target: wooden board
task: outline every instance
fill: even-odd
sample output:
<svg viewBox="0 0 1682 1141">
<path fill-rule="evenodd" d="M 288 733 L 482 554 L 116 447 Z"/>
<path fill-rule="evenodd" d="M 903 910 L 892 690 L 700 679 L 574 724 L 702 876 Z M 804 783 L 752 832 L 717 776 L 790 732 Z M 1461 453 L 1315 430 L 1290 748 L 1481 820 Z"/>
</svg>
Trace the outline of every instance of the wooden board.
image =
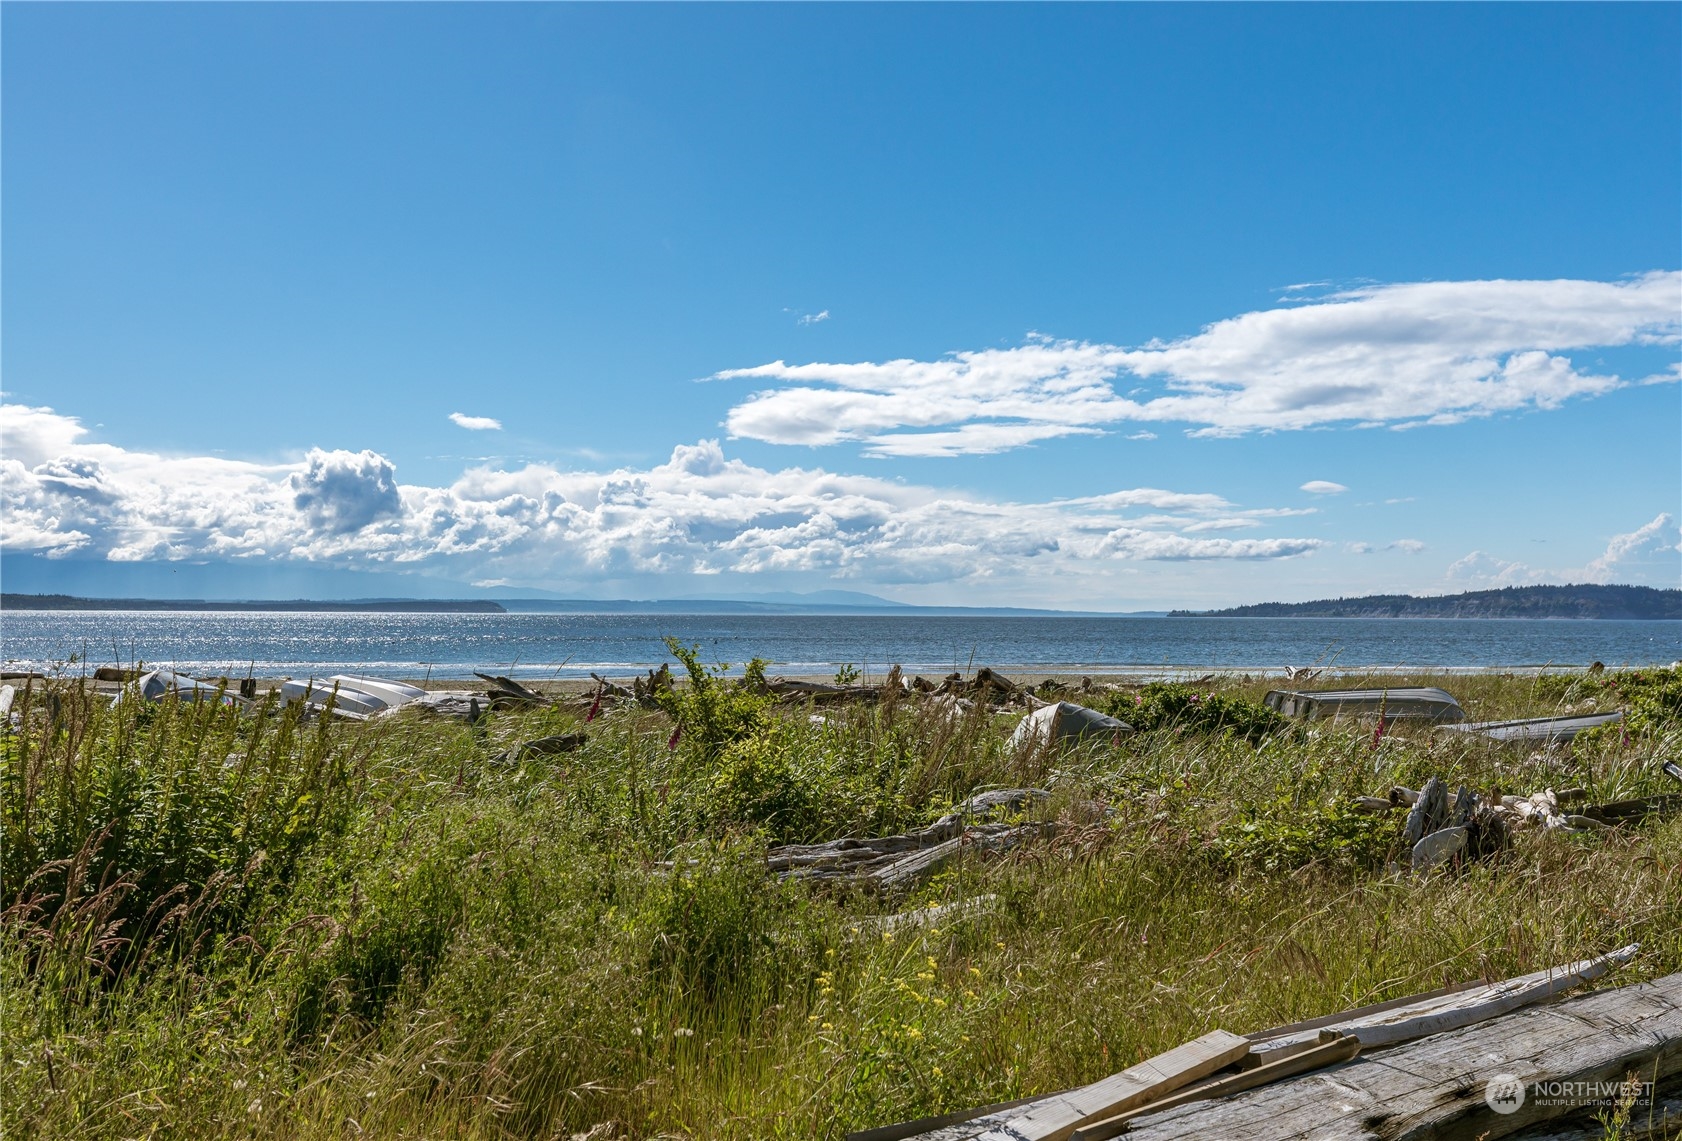
<svg viewBox="0 0 1682 1141">
<path fill-rule="evenodd" d="M 1167 1110 L 1180 1105 L 1224 1097 L 1349 1060 L 1360 1051 L 1360 1042 L 1352 1037 L 1339 1037 L 1289 1057 L 1233 1075 L 1202 1082 L 1178 1093 L 1076 1130 L 1069 1141 L 1106 1141 L 1127 1131 L 1130 1122 L 1138 1117 Z"/>
<path fill-rule="evenodd" d="M 1033 1103 L 1004 1122 L 980 1134 L 980 1141 L 1064 1141 L 1075 1129 L 1138 1106 L 1165 1095 L 1238 1060 L 1250 1051 L 1250 1041 L 1219 1029 L 1092 1084 Z"/>
<path fill-rule="evenodd" d="M 1484 1023 L 1403 1045 L 1382 1053 L 1220 1100 L 1171 1108 L 1133 1120 L 1128 1136 L 1133 1141 L 1162 1141 L 1193 1137 L 1223 1138 L 1229 1141 L 1438 1141 L 1509 1136 L 1536 1123 L 1574 1112 L 1580 1103 L 1566 1096 L 1549 1105 L 1532 1092 L 1537 1081 L 1618 1083 L 1631 1069 L 1654 1081 L 1682 1071 L 1682 973 L 1652 983 L 1602 991 L 1520 1011 Z M 1514 1113 L 1496 1113 L 1483 1098 L 1490 1079 L 1502 1074 L 1518 1075 L 1528 1083 L 1525 1103 Z"/>
</svg>

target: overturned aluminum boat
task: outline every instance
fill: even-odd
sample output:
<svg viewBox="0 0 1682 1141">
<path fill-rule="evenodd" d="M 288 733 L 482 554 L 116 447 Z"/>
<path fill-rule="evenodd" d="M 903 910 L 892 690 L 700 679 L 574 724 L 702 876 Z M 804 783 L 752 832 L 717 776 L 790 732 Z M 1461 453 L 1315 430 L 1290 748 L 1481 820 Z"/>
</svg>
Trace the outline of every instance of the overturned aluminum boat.
<svg viewBox="0 0 1682 1141">
<path fill-rule="evenodd" d="M 1579 732 L 1602 725 L 1622 721 L 1622 711 L 1601 714 L 1557 716 L 1449 725 L 1443 726 L 1446 731 L 1479 735 L 1499 741 L 1558 743 L 1571 741 Z"/>
<path fill-rule="evenodd" d="M 136 680 L 134 688 L 143 701 L 159 702 L 171 697 L 186 701 L 219 701 L 225 705 L 244 705 L 236 694 L 228 692 L 224 684 L 206 682 L 168 670 L 158 669 L 150 671 Z"/>
<path fill-rule="evenodd" d="M 1012 749 L 1031 741 L 1040 744 L 1098 738 L 1111 740 L 1133 732 L 1133 727 L 1126 722 L 1080 705 L 1068 702 L 1056 702 L 1031 712 L 1022 718 L 1010 740 Z"/>
<path fill-rule="evenodd" d="M 1267 707 L 1287 716 L 1308 720 L 1344 717 L 1376 717 L 1382 714 L 1388 720 L 1406 719 L 1439 722 L 1462 722 L 1465 715 L 1457 700 L 1443 689 L 1432 687 L 1393 688 L 1304 691 L 1270 691 L 1263 700 Z"/>
<path fill-rule="evenodd" d="M 281 687 L 281 697 L 285 702 L 300 701 L 313 705 L 326 705 L 331 700 L 336 711 L 367 716 L 414 701 L 426 695 L 426 691 L 397 682 L 351 675 L 337 675 L 321 681 L 286 680 Z"/>
</svg>

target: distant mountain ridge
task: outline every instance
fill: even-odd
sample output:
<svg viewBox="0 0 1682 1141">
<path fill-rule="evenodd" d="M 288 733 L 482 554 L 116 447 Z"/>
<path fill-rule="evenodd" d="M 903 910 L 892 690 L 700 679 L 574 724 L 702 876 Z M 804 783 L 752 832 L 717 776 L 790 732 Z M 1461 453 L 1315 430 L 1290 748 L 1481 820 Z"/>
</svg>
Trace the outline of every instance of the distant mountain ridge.
<svg viewBox="0 0 1682 1141">
<path fill-rule="evenodd" d="M 1063 617 L 1094 616 L 1095 612 L 999 607 L 923 606 L 900 603 L 860 593 L 835 591 L 810 594 L 769 594 L 752 598 L 604 599 L 525 598 L 479 599 L 230 600 L 92 598 L 63 594 L 0 594 L 0 610 L 99 611 L 397 613 L 453 613 L 619 615 L 809 615 L 852 616 Z"/>
<path fill-rule="evenodd" d="M 505 607 L 498 602 L 487 600 L 407 599 L 309 600 L 203 600 L 181 599 L 89 598 L 60 594 L 30 594 L 0 593 L 0 609 L 27 610 L 99 610 L 242 612 L 419 613 L 507 613 Z"/>
<path fill-rule="evenodd" d="M 1558 586 L 1524 586 L 1440 596 L 1378 595 L 1294 603 L 1267 603 L 1209 611 L 1171 610 L 1170 617 L 1452 618 L 1682 620 L 1682 589 L 1659 589 L 1642 586 L 1583 584 Z"/>
</svg>

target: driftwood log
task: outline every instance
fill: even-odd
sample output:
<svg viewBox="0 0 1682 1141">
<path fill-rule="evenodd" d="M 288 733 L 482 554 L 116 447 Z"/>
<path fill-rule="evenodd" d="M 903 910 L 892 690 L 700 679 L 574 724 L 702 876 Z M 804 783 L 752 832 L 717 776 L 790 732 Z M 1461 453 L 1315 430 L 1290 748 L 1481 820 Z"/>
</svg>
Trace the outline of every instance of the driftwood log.
<svg viewBox="0 0 1682 1141">
<path fill-rule="evenodd" d="M 487 693 L 492 710 L 541 707 L 552 704 L 551 699 L 529 689 L 507 677 L 487 674 L 475 671 L 475 675 L 488 683 Z"/>
<path fill-rule="evenodd" d="M 1003 850 L 1056 831 L 1055 823 L 978 822 L 984 817 L 1021 810 L 1046 799 L 1049 794 L 1041 789 L 1015 789 L 987 792 L 970 798 L 928 827 L 911 833 L 866 839 L 844 838 L 820 844 L 780 846 L 767 851 L 767 868 L 781 878 L 852 884 L 889 893 L 910 889 L 963 850 Z"/>
</svg>

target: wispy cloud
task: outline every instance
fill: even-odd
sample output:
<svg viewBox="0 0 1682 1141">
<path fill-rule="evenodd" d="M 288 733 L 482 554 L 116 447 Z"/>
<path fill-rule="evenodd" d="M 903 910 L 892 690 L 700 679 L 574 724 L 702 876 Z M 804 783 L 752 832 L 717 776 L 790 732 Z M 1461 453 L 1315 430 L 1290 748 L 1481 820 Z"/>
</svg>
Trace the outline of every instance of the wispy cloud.
<svg viewBox="0 0 1682 1141">
<path fill-rule="evenodd" d="M 500 420 L 491 417 L 473 416 L 458 412 L 452 412 L 449 416 L 450 420 L 462 428 L 473 431 L 500 430 L 503 426 Z"/>
<path fill-rule="evenodd" d="M 799 317 L 797 323 L 802 326 L 815 324 L 827 321 L 831 319 L 831 315 L 829 310 L 825 309 L 815 314 L 804 314 Z"/>
<path fill-rule="evenodd" d="M 1396 550 L 1408 554 L 1417 554 L 1423 552 L 1427 546 L 1424 542 L 1409 538 L 1395 540 L 1385 546 L 1387 550 Z"/>
<path fill-rule="evenodd" d="M 1230 538 L 1208 532 L 1256 527 L 1304 513 L 1300 508 L 1247 507 L 1209 493 L 1140 487 L 1042 503 L 995 500 L 945 489 L 810 468 L 763 469 L 729 457 L 714 440 L 677 447 L 661 465 L 600 472 L 565 471 L 537 462 L 511 469 L 473 466 L 448 486 L 404 485 L 391 461 L 373 451 L 310 451 L 300 463 L 262 464 L 205 456 L 166 456 L 88 441 L 79 421 L 46 408 L 0 406 L 7 451 L 0 463 L 0 539 L 6 549 L 117 560 L 271 558 L 351 567 L 424 566 L 462 580 L 538 586 L 571 577 L 809 571 L 882 583 L 975 582 L 1042 576 L 1064 583 L 1100 582 L 1119 565 L 1147 561 L 1273 560 L 1308 554 L 1326 545 L 1318 539 L 1283 536 Z"/>
<path fill-rule="evenodd" d="M 791 364 L 782 361 L 720 372 L 715 378 L 774 381 L 730 409 L 726 423 L 731 435 L 781 444 L 827 445 L 858 441 L 871 455 L 946 456 L 1003 450 L 1130 421 L 1185 424 L 1192 435 L 1229 435 L 1333 426 L 1404 428 L 1448 424 L 1505 412 L 1556 408 L 1570 399 L 1604 394 L 1632 382 L 1579 370 L 1564 352 L 1602 347 L 1675 344 L 1682 335 L 1682 271 L 1660 271 L 1619 282 L 1503 280 L 1376 285 L 1223 320 L 1192 336 L 1133 347 L 1032 336 L 1017 347 L 956 352 L 937 360 Z M 1674 369 L 1637 382 L 1675 380 Z M 1128 395 L 1114 387 L 1126 377 Z"/>
<path fill-rule="evenodd" d="M 1323 480 L 1313 480 L 1302 484 L 1299 490 L 1317 495 L 1332 495 L 1344 493 L 1349 490 L 1346 486 L 1335 482 Z"/>
</svg>

